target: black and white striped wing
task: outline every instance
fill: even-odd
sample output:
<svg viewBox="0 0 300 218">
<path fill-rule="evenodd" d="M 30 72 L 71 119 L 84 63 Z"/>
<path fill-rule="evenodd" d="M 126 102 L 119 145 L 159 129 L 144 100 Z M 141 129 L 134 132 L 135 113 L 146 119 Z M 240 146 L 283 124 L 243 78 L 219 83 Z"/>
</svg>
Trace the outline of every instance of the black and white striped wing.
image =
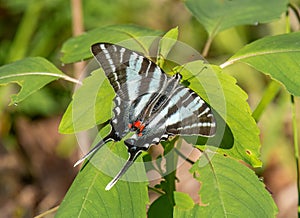
<svg viewBox="0 0 300 218">
<path fill-rule="evenodd" d="M 134 135 L 126 141 L 126 146 L 134 146 L 141 150 L 146 150 L 153 144 L 157 144 L 161 141 L 167 140 L 170 135 L 196 135 L 210 137 L 214 136 L 216 131 L 216 124 L 214 116 L 210 108 L 201 97 L 198 96 L 195 92 L 190 89 L 178 84 L 172 95 L 166 105 L 159 110 L 151 121 L 147 125 L 144 130 L 142 136 Z"/>
<path fill-rule="evenodd" d="M 122 100 L 129 101 L 133 101 L 139 97 L 147 93 L 152 93 L 159 92 L 166 82 L 167 78 L 166 74 L 154 63 L 145 57 L 139 54 L 138 53 L 117 45 L 106 43 L 98 43 L 91 46 L 92 52 L 97 60 L 100 64 L 116 93 Z"/>
<path fill-rule="evenodd" d="M 172 95 L 171 100 L 168 105 L 168 111 L 166 123 L 166 131 L 168 134 L 181 135 L 196 135 L 210 137 L 215 135 L 216 129 L 216 122 L 213 114 L 211 108 L 207 105 L 205 101 L 192 90 L 181 85 L 179 85 Z"/>
<path fill-rule="evenodd" d="M 122 138 L 124 136 L 129 132 L 128 124 L 134 122 L 139 113 L 146 107 L 151 98 L 163 88 L 168 79 L 165 73 L 154 63 L 145 57 L 135 52 L 123 47 L 114 44 L 104 43 L 99 43 L 92 45 L 91 49 L 96 59 L 103 69 L 110 83 L 114 89 L 116 96 L 114 100 L 115 106 L 113 110 L 114 116 L 112 119 L 112 124 L 117 135 Z"/>
<path fill-rule="evenodd" d="M 133 136 L 125 140 L 126 145 L 129 153 L 129 158 L 121 170 L 107 186 L 107 190 L 111 188 L 133 163 L 142 150 L 146 150 L 153 144 L 158 144 L 161 140 L 165 140 L 171 135 L 191 135 L 214 136 L 216 129 L 216 125 L 214 117 L 210 108 L 195 92 L 179 84 L 180 78 L 177 74 L 172 78 L 167 76 L 156 64 L 138 53 L 117 45 L 106 43 L 97 43 L 92 46 L 92 52 L 101 66 L 115 91 L 116 95 L 114 100 L 115 106 L 113 110 L 114 116 L 111 121 L 112 126 L 112 130 L 107 139 L 100 143 L 98 147 L 91 152 L 94 152 L 99 148 L 108 140 L 118 140 L 125 136 L 129 131 L 136 131 Z M 137 129 L 131 128 L 132 124 Z"/>
</svg>

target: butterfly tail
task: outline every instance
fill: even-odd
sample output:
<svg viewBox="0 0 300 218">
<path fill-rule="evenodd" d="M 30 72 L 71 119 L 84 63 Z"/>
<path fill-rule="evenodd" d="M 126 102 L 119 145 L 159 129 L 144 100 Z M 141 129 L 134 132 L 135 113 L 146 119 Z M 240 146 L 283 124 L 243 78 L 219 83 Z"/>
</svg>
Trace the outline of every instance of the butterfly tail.
<svg viewBox="0 0 300 218">
<path fill-rule="evenodd" d="M 129 157 L 128 159 L 122 168 L 119 172 L 113 179 L 106 187 L 105 190 L 110 190 L 122 176 L 134 162 L 135 160 L 140 154 L 142 150 L 138 150 L 137 148 L 137 150 L 129 152 Z"/>
<path fill-rule="evenodd" d="M 74 164 L 74 168 L 75 167 L 81 163 L 86 159 L 91 156 L 97 151 L 104 145 L 108 142 L 111 141 L 118 141 L 119 139 L 115 137 L 115 133 L 113 129 L 112 130 L 106 137 L 105 137 L 100 141 L 85 155 Z"/>
</svg>

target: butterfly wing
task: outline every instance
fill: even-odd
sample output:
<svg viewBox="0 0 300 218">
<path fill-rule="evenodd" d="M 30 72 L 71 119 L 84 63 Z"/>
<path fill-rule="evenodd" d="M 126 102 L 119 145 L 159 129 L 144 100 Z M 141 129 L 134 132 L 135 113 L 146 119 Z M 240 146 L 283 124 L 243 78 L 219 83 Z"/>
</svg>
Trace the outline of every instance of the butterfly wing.
<svg viewBox="0 0 300 218">
<path fill-rule="evenodd" d="M 112 129 L 119 138 L 124 137 L 129 131 L 128 124 L 129 124 L 136 120 L 139 115 L 151 100 L 165 85 L 167 81 L 167 77 L 157 65 L 148 59 L 135 52 L 117 45 L 106 43 L 96 43 L 91 48 L 93 54 L 103 69 L 116 94 L 114 101 L 115 106 L 113 110 L 114 115 L 111 121 L 113 127 Z M 142 150 L 137 148 L 126 142 L 125 143 L 128 148 L 129 158 L 124 166 L 112 181 L 107 185 L 106 190 L 110 189 L 126 171 L 132 164 Z M 142 148 L 146 148 L 150 147 L 144 144 Z"/>
<path fill-rule="evenodd" d="M 216 122 L 211 109 L 203 99 L 190 89 L 185 87 L 178 82 L 166 102 L 163 102 L 158 111 L 153 114 L 143 131 L 141 136 L 133 135 L 132 139 L 128 139 L 129 144 L 143 150 L 147 150 L 151 144 L 156 144 L 163 140 L 167 140 L 170 135 L 196 135 L 210 137 L 214 136 L 216 131 Z"/>
<path fill-rule="evenodd" d="M 138 116 L 147 105 L 150 100 L 164 87 L 167 81 L 167 76 L 156 64 L 138 53 L 117 45 L 106 43 L 99 43 L 92 45 L 91 49 L 96 59 L 103 69 L 110 83 L 114 89 L 116 96 L 114 100 L 115 106 L 113 110 L 114 116 L 112 119 L 112 124 L 118 136 L 123 137 L 129 130 L 128 125 L 136 120 Z"/>
<path fill-rule="evenodd" d="M 147 150 L 153 144 L 158 144 L 160 141 L 167 140 L 170 135 L 198 135 L 210 137 L 214 135 L 216 131 L 216 123 L 212 112 L 209 106 L 192 90 L 181 85 L 182 84 L 176 83 L 174 89 L 172 88 L 161 93 L 161 98 L 164 99 L 164 94 L 170 94 L 171 96 L 165 101 L 156 101 L 161 104 L 156 107 L 160 108 L 153 114 L 142 133 L 142 135 L 137 134 L 137 133 L 125 141 L 129 154 L 129 158 L 121 170 L 107 186 L 105 190 L 109 190 L 114 185 L 133 163 L 141 152 Z M 175 76 L 175 80 L 169 79 L 169 84 L 171 84 L 165 88 L 173 87 L 172 81 L 179 81 Z M 173 92 L 169 93 L 170 89 Z"/>
<path fill-rule="evenodd" d="M 173 93 L 171 99 L 168 105 L 168 111 L 166 125 L 166 131 L 168 134 L 181 135 L 197 135 L 201 136 L 210 137 L 214 136 L 216 132 L 216 122 L 213 114 L 211 109 L 203 99 L 190 89 L 183 86 L 179 84 L 177 88 Z"/>
<path fill-rule="evenodd" d="M 117 45 L 106 43 L 98 43 L 91 46 L 92 52 L 97 60 L 99 62 L 111 84 L 114 89 L 116 94 L 125 101 L 132 101 L 136 100 L 140 96 L 142 96 L 146 93 L 154 93 L 159 92 L 166 82 L 167 78 L 166 74 L 154 63 L 145 57 L 139 54 L 138 53 Z"/>
</svg>

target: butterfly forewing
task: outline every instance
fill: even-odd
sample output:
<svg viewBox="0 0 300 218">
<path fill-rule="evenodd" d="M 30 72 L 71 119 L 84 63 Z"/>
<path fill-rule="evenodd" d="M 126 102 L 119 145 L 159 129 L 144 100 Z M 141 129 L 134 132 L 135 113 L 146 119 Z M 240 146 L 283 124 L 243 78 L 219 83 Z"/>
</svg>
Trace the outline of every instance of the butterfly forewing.
<svg viewBox="0 0 300 218">
<path fill-rule="evenodd" d="M 166 75 L 155 63 L 133 51 L 117 45 L 106 43 L 100 43 L 92 45 L 92 51 L 97 60 L 100 64 L 109 80 L 117 95 L 118 95 L 124 100 L 133 101 L 139 97 L 146 93 L 153 93 L 158 92 L 164 85 L 167 79 Z"/>
</svg>

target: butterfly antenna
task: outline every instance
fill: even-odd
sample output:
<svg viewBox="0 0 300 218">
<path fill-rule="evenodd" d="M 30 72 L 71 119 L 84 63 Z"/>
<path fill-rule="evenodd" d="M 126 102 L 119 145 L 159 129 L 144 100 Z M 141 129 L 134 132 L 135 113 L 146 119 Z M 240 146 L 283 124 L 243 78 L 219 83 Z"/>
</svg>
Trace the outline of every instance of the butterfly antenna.
<svg viewBox="0 0 300 218">
<path fill-rule="evenodd" d="M 137 150 L 129 152 L 129 157 L 128 159 L 122 168 L 119 172 L 113 179 L 106 187 L 105 190 L 107 190 L 107 191 L 111 189 L 121 177 L 128 169 L 134 162 L 137 157 L 138 157 L 142 150 Z"/>
<path fill-rule="evenodd" d="M 105 144 L 110 141 L 114 141 L 118 140 L 115 136 L 115 134 L 113 133 L 115 133 L 113 129 L 112 130 L 106 137 L 105 137 L 100 141 L 85 155 L 74 164 L 74 168 L 75 167 L 81 163 L 86 159 L 92 155 L 98 150 Z"/>
</svg>

